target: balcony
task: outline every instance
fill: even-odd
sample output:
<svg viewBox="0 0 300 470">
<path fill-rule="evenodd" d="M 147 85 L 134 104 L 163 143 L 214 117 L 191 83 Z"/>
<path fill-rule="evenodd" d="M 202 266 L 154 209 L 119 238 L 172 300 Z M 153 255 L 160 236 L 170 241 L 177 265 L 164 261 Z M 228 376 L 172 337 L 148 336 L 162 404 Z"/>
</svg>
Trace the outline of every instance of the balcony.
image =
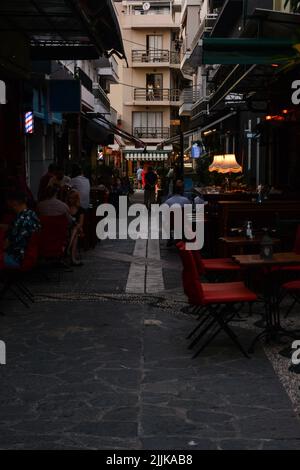
<svg viewBox="0 0 300 470">
<path fill-rule="evenodd" d="M 132 50 L 132 60 L 133 66 L 145 67 L 149 66 L 154 67 L 152 66 L 158 67 L 156 66 L 168 67 L 174 65 L 179 65 L 181 60 L 180 53 L 178 52 L 166 50 Z"/>
<path fill-rule="evenodd" d="M 103 57 L 95 61 L 98 70 L 98 75 L 104 78 L 110 83 L 115 84 L 119 83 L 118 66 L 116 59 L 113 56 L 109 58 Z"/>
<path fill-rule="evenodd" d="M 179 106 L 180 94 L 180 90 L 176 89 L 161 89 L 139 88 L 134 88 L 134 104 L 147 105 L 147 106 L 152 105 L 164 106 L 177 105 Z"/>
<path fill-rule="evenodd" d="M 124 8 L 122 23 L 125 29 L 146 28 L 166 28 L 180 27 L 180 12 L 174 14 L 173 9 L 170 4 L 162 5 L 160 1 L 154 1 L 152 0 L 150 10 L 143 10 L 143 2 L 136 2 L 132 3 L 128 1 L 127 2 L 123 2 Z"/>
<path fill-rule="evenodd" d="M 96 111 L 101 113 L 102 112 L 106 112 L 110 113 L 110 101 L 107 95 L 100 85 L 98 83 L 94 83 L 93 86 L 93 93 L 96 100 Z"/>
<path fill-rule="evenodd" d="M 153 140 L 157 140 L 162 141 L 160 140 L 168 139 L 170 136 L 170 129 L 166 127 L 135 127 L 133 130 L 133 135 L 138 138 L 141 139 L 145 139 L 153 141 Z"/>
<path fill-rule="evenodd" d="M 193 107 L 197 101 L 199 101 L 201 97 L 201 92 L 199 87 L 191 87 L 183 90 L 180 96 L 180 104 L 181 106 L 179 111 L 179 115 L 182 116 L 191 116 L 192 114 Z"/>
<path fill-rule="evenodd" d="M 198 46 L 200 39 L 209 36 L 213 30 L 216 24 L 219 15 L 214 13 L 206 14 L 200 24 L 196 34 L 192 36 L 188 34 L 185 37 L 183 41 L 183 59 L 181 63 L 181 68 L 183 73 L 187 75 L 192 75 L 197 69 L 199 65 L 199 61 Z"/>
</svg>

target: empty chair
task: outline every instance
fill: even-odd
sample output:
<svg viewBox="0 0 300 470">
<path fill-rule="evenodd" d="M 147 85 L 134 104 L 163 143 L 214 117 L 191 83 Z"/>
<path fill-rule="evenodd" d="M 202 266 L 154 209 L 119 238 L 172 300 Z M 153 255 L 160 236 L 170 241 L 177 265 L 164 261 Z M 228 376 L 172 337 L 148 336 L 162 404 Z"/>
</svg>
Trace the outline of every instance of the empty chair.
<svg viewBox="0 0 300 470">
<path fill-rule="evenodd" d="M 247 353 L 239 341 L 236 335 L 231 329 L 229 325 L 245 303 L 249 304 L 257 301 L 257 295 L 248 289 L 243 282 L 215 283 L 201 283 L 196 265 L 192 252 L 185 249 L 185 243 L 178 246 L 183 265 L 183 283 L 184 291 L 189 300 L 189 304 L 194 307 L 200 309 L 200 318 L 202 330 L 191 344 L 190 349 L 199 343 L 202 338 L 206 336 L 204 343 L 194 356 L 196 357 L 223 331 L 227 334 L 238 349 L 242 352 L 245 357 L 249 357 Z M 201 328 L 196 328 L 195 333 Z"/>
</svg>

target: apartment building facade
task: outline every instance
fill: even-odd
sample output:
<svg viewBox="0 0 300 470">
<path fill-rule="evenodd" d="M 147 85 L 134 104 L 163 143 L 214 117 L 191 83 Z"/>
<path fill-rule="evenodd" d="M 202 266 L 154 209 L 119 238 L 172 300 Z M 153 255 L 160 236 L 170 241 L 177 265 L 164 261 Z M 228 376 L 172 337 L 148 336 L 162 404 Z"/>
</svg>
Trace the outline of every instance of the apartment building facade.
<svg viewBox="0 0 300 470">
<path fill-rule="evenodd" d="M 281 64 L 276 62 L 276 57 L 285 54 L 272 47 L 272 41 L 283 42 L 292 38 L 299 27 L 299 15 L 294 15 L 284 0 L 253 0 L 249 1 L 237 0 L 185 0 L 182 8 L 181 25 L 183 40 L 183 55 L 181 63 L 182 74 L 190 78 L 190 85 L 181 93 L 179 114 L 190 119 L 190 143 L 201 138 L 205 139 L 205 146 L 209 153 L 235 153 L 239 162 L 243 167 L 246 180 L 250 183 L 295 185 L 293 181 L 297 164 L 292 145 L 287 149 L 286 141 L 294 142 L 294 136 L 287 137 L 289 133 L 287 121 L 295 120 L 295 110 L 291 109 L 289 77 L 287 73 L 280 75 Z M 283 162 L 281 156 L 284 151 L 293 171 L 283 173 Z M 278 114 L 278 119 L 272 128 L 272 116 Z M 203 47 L 208 43 L 212 45 L 210 50 Z M 278 120 L 282 123 L 279 130 Z M 247 52 L 243 47 L 247 44 Z"/>
<path fill-rule="evenodd" d="M 180 93 L 186 83 L 180 69 L 181 53 L 180 23 L 181 7 L 181 1 L 165 1 L 153 0 L 148 2 L 128 0 L 116 3 L 118 10 L 126 54 L 128 61 L 128 67 L 123 66 L 122 76 L 123 88 L 123 109 L 122 116 L 124 129 L 143 141 L 150 146 L 156 145 L 177 133 L 180 126 L 179 113 Z"/>
</svg>

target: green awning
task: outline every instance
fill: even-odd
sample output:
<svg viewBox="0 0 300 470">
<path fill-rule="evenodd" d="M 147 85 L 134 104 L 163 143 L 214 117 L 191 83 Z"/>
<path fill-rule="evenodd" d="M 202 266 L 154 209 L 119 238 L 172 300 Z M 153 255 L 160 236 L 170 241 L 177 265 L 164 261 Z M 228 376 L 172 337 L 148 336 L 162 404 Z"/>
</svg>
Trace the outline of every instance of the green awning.
<svg viewBox="0 0 300 470">
<path fill-rule="evenodd" d="M 299 55 L 295 47 L 295 41 L 288 39 L 269 39 L 261 38 L 257 39 L 243 38 L 213 38 L 209 37 L 203 39 L 200 45 L 202 50 L 202 58 L 201 63 L 209 65 L 213 64 L 232 65 L 248 65 L 255 64 L 259 65 L 278 64 L 284 63 L 291 59 Z"/>
</svg>

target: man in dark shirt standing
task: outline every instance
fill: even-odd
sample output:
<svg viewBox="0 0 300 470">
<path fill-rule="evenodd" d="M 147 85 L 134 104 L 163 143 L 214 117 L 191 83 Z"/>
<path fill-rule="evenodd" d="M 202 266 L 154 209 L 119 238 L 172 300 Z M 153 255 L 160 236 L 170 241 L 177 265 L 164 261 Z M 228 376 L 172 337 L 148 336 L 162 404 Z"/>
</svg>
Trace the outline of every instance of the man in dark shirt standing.
<svg viewBox="0 0 300 470">
<path fill-rule="evenodd" d="M 148 167 L 148 170 L 145 176 L 145 193 L 144 202 L 149 211 L 150 207 L 151 209 L 151 204 L 155 204 L 156 190 L 156 186 L 158 179 L 157 175 L 154 171 L 152 167 Z"/>
<path fill-rule="evenodd" d="M 16 214 L 16 217 L 12 224 L 8 229 L 4 245 L 4 266 L 11 268 L 16 268 L 20 267 L 24 258 L 28 244 L 33 233 L 40 230 L 40 223 L 37 216 L 33 211 L 28 209 L 27 205 L 26 196 L 25 194 L 16 192 L 8 196 L 7 200 L 9 208 L 13 210 Z"/>
</svg>

